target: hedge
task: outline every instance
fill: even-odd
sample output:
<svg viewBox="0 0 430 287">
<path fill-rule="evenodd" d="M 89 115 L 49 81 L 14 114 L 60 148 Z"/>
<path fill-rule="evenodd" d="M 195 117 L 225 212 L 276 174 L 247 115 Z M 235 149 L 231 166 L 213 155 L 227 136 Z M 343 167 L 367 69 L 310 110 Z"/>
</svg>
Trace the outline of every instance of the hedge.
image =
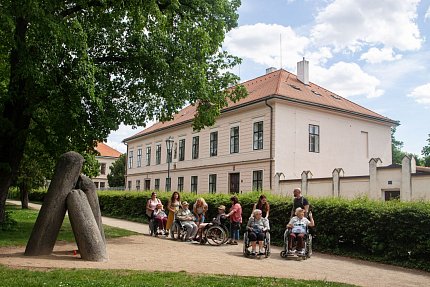
<svg viewBox="0 0 430 287">
<path fill-rule="evenodd" d="M 365 198 L 350 200 L 335 198 L 309 198 L 313 208 L 313 212 L 316 225 L 316 235 L 314 239 L 314 250 L 336 254 L 347 255 L 430 271 L 430 202 L 422 202 L 376 201 Z M 101 210 L 104 215 L 141 221 L 145 221 L 145 211 L 146 201 L 150 198 L 151 192 L 121 191 L 99 191 L 99 198 Z M 271 237 L 273 244 L 283 245 L 283 235 L 292 207 L 292 198 L 274 195 L 265 192 L 271 207 L 270 215 Z M 207 194 L 197 195 L 189 193 L 181 193 L 181 200 L 186 200 L 192 205 L 199 196 L 204 197 L 209 207 L 207 218 L 210 219 L 216 216 L 218 206 L 222 204 L 229 208 L 231 195 L 225 194 Z M 261 194 L 254 192 L 237 195 L 243 209 L 243 228 L 251 213 L 253 205 Z M 30 193 L 30 201 L 41 201 L 46 190 L 39 190 Z M 171 193 L 158 191 L 157 196 L 166 206 Z"/>
</svg>

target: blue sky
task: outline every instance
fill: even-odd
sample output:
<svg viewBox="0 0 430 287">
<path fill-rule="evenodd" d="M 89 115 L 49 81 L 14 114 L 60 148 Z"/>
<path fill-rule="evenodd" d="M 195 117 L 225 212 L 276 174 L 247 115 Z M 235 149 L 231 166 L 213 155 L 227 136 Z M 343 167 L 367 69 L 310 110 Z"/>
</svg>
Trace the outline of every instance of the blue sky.
<svg viewBox="0 0 430 287">
<path fill-rule="evenodd" d="M 310 62 L 310 81 L 334 92 L 354 102 L 399 122 L 395 138 L 404 142 L 403 150 L 420 155 L 422 147 L 426 145 L 430 128 L 430 45 L 427 40 L 430 35 L 430 0 L 333 0 L 329 1 L 313 0 L 243 0 L 239 11 L 239 26 L 227 34 L 223 46 L 225 50 L 243 59 L 242 64 L 233 70 L 244 81 L 263 75 L 268 67 L 282 68 L 296 74 L 296 63 L 304 57 Z M 122 152 L 126 152 L 121 140 L 139 131 L 123 126 L 117 131 L 112 133 L 108 139 L 108 144 Z"/>
</svg>

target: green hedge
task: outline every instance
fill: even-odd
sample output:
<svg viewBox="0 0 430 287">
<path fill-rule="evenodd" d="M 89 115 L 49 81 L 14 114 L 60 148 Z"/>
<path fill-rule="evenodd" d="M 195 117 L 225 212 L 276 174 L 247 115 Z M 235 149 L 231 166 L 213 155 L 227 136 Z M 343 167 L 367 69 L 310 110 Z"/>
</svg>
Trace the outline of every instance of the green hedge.
<svg viewBox="0 0 430 287">
<path fill-rule="evenodd" d="M 316 236 L 314 240 L 314 249 L 319 251 L 364 258 L 379 261 L 430 271 L 430 202 L 403 202 L 393 201 L 387 202 L 370 200 L 365 198 L 350 200 L 335 198 L 310 198 L 316 225 Z M 152 192 L 114 191 L 99 191 L 99 197 L 101 209 L 104 215 L 141 221 L 145 221 L 145 205 Z M 270 219 L 272 243 L 282 245 L 283 235 L 292 207 L 292 198 L 283 197 L 265 193 L 271 206 Z M 199 196 L 203 196 L 209 205 L 208 220 L 216 216 L 218 206 L 222 204 L 229 208 L 231 204 L 229 199 L 231 195 L 225 194 L 211 194 L 197 195 L 189 193 L 181 193 L 181 199 L 193 204 Z M 238 195 L 241 204 L 243 208 L 243 229 L 251 213 L 252 207 L 259 197 L 259 193 L 252 192 Z M 45 191 L 39 190 L 30 194 L 31 200 L 41 201 Z M 156 193 L 165 206 L 172 193 L 163 192 Z"/>
</svg>

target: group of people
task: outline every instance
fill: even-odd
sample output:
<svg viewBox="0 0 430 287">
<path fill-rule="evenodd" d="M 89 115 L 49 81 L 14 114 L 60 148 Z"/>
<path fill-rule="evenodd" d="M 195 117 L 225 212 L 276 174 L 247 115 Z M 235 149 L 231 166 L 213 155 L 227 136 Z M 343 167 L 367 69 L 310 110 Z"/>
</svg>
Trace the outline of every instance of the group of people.
<svg viewBox="0 0 430 287">
<path fill-rule="evenodd" d="M 167 206 L 168 214 L 164 211 L 163 203 L 157 198 L 157 194 L 153 192 L 146 205 L 146 213 L 148 217 L 154 219 L 161 234 L 168 235 L 169 231 L 173 225 L 175 219 L 179 220 L 186 230 L 185 241 L 191 241 L 193 240 L 198 241 L 202 234 L 204 228 L 207 224 L 205 221 L 205 216 L 208 209 L 208 205 L 203 198 L 198 198 L 194 204 L 192 210 L 190 210 L 188 201 L 181 201 L 179 192 L 173 192 Z M 293 205 L 289 222 L 286 227 L 291 230 L 288 244 L 290 250 L 294 241 L 296 241 L 296 252 L 303 252 L 304 240 L 308 227 L 316 226 L 312 214 L 309 210 L 309 203 L 307 199 L 302 196 L 300 188 L 296 188 L 293 192 L 294 196 Z M 248 237 L 252 248 L 251 255 L 257 255 L 257 243 L 258 241 L 259 253 L 261 256 L 263 243 L 266 233 L 270 228 L 269 220 L 270 206 L 265 195 L 263 193 L 259 198 L 258 202 L 254 204 L 252 214 L 247 223 L 246 228 L 248 232 Z M 219 224 L 224 220 L 229 219 L 230 223 L 230 238 L 227 243 L 233 245 L 237 245 L 239 240 L 240 228 L 242 221 L 242 207 L 239 202 L 237 196 L 230 197 L 231 207 L 227 214 L 225 205 L 218 206 L 218 213 L 217 217 L 213 219 L 214 223 Z"/>
</svg>

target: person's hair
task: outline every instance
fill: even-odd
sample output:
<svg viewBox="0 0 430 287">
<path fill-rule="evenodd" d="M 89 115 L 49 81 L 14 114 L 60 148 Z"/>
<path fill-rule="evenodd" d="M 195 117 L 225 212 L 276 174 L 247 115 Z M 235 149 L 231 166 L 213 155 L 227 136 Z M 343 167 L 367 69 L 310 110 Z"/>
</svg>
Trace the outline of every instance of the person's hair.
<svg viewBox="0 0 430 287">
<path fill-rule="evenodd" d="M 296 188 L 292 191 L 295 192 L 293 191 L 298 191 L 301 195 L 301 189 L 300 188 Z"/>
<path fill-rule="evenodd" d="M 233 204 L 237 204 L 238 203 L 238 199 L 237 196 L 233 196 L 229 199 L 234 202 L 233 203 Z"/>
<path fill-rule="evenodd" d="M 198 198 L 196 201 L 196 206 L 203 206 L 207 205 L 207 204 L 204 198 Z"/>
<path fill-rule="evenodd" d="M 152 192 L 151 197 L 154 195 L 156 195 L 156 192 Z"/>
<path fill-rule="evenodd" d="M 256 207 L 262 210 L 263 206 L 264 207 L 267 209 L 268 204 L 266 196 L 263 194 L 261 195 L 260 195 L 259 199 L 256 205 Z M 263 205 L 262 200 L 265 199 L 266 199 L 266 201 Z"/>
<path fill-rule="evenodd" d="M 175 199 L 174 197 L 176 193 L 178 196 L 177 200 L 180 201 L 180 192 L 179 194 L 176 190 L 175 192 L 173 192 L 171 197 L 171 201 L 172 203 Z"/>
<path fill-rule="evenodd" d="M 255 209 L 252 214 L 253 214 L 254 217 L 256 214 L 262 214 L 262 211 L 259 209 Z"/>
</svg>

